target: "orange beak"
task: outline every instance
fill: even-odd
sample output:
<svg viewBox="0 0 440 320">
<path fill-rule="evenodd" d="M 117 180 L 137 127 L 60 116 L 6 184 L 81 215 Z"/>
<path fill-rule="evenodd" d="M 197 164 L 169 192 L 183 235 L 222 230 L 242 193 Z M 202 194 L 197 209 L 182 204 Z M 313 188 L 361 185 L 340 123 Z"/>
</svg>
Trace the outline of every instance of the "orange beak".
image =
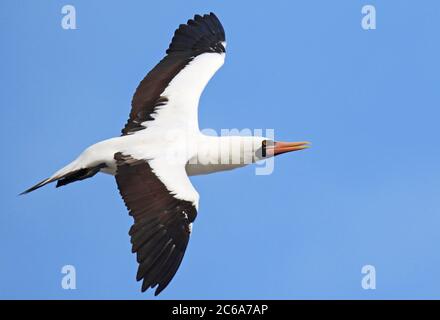
<svg viewBox="0 0 440 320">
<path fill-rule="evenodd" d="M 266 151 L 268 156 L 274 156 L 285 153 L 293 151 L 297 151 L 309 148 L 310 147 L 309 142 L 305 141 L 301 142 L 275 142 L 273 146 L 267 146 L 267 151 Z"/>
</svg>

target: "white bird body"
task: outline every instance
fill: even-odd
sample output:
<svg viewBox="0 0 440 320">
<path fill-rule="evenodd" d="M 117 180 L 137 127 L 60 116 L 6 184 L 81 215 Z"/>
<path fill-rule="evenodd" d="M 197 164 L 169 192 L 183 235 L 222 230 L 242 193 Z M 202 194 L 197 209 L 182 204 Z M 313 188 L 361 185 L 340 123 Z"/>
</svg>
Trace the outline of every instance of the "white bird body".
<svg viewBox="0 0 440 320">
<path fill-rule="evenodd" d="M 231 136 L 219 137 L 205 135 L 199 131 L 194 134 L 179 134 L 179 130 L 161 133 L 161 130 L 150 130 L 146 129 L 142 133 L 112 138 L 101 141 L 87 148 L 73 161 L 52 175 L 48 180 L 53 180 L 69 172 L 77 170 L 96 166 L 102 163 L 106 165 L 99 171 L 112 175 L 116 175 L 117 167 L 114 154 L 118 152 L 131 155 L 137 159 L 150 160 L 155 159 L 153 169 L 157 166 L 159 171 L 162 163 L 165 168 L 184 165 L 188 176 L 207 174 L 239 168 L 263 159 L 256 153 L 261 147 L 262 141 L 267 139 L 263 137 L 245 136 Z"/>
<path fill-rule="evenodd" d="M 189 176 L 213 173 L 220 171 L 230 170 L 263 160 L 254 153 L 261 148 L 261 144 L 266 138 L 262 137 L 232 136 L 218 137 L 205 135 L 200 132 L 193 136 L 179 136 L 178 140 L 168 141 L 163 135 L 149 134 L 142 134 L 117 137 L 101 141 L 87 148 L 73 161 L 65 167 L 55 173 L 51 178 L 58 176 L 70 171 L 94 166 L 104 162 L 106 166 L 100 172 L 116 175 L 116 162 L 114 158 L 115 153 L 120 152 L 132 155 L 138 159 L 147 160 L 161 158 L 168 164 L 185 164 Z"/>
</svg>

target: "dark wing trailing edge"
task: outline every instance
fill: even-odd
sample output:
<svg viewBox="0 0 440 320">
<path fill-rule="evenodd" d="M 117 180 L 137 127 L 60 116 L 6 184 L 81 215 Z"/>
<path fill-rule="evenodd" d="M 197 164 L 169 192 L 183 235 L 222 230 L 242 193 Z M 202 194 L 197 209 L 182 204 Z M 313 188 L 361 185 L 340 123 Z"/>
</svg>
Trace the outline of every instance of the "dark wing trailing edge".
<svg viewBox="0 0 440 320">
<path fill-rule="evenodd" d="M 191 230 L 190 224 L 195 220 L 197 213 L 196 209 L 191 202 L 174 198 L 159 178 L 155 175 L 146 161 L 135 159 L 117 152 L 114 157 L 117 163 L 116 181 L 121 195 L 131 215 L 134 219 L 134 223 L 129 232 L 132 245 L 132 253 L 136 252 L 139 265 L 137 276 L 138 281 L 143 280 L 142 287 L 142 292 L 156 286 L 155 295 L 159 294 L 169 283 L 174 276 L 183 258 L 188 243 Z"/>
<path fill-rule="evenodd" d="M 196 56 L 208 52 L 214 52 L 221 53 L 226 51 L 223 45 L 225 41 L 225 35 L 224 30 L 220 22 L 213 12 L 202 16 L 197 15 L 192 19 L 188 20 L 187 24 L 182 24 L 175 32 L 171 43 L 166 51 L 167 55 L 154 67 L 140 83 L 135 92 L 132 101 L 132 107 L 129 118 L 121 134 L 126 135 L 136 132 L 145 128 L 142 124 L 146 121 L 154 120 L 152 116 L 158 106 L 163 106 L 167 101 L 167 97 L 161 96 L 165 89 L 175 76 Z"/>
</svg>

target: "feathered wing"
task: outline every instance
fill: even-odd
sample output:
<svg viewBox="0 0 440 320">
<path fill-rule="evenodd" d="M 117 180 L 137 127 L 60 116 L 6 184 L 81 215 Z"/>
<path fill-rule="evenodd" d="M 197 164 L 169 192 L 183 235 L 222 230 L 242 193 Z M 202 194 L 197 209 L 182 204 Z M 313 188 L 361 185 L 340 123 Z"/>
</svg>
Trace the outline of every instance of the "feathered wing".
<svg viewBox="0 0 440 320">
<path fill-rule="evenodd" d="M 180 25 L 176 31 L 164 58 L 154 67 L 140 83 L 134 94 L 132 101 L 132 107 L 128 121 L 122 131 L 122 135 L 133 134 L 153 125 L 176 127 L 188 126 L 197 127 L 197 109 L 200 96 L 207 83 L 224 62 L 225 50 L 225 36 L 224 29 L 215 14 L 211 13 L 202 16 L 197 15 L 185 24 Z"/>
<path fill-rule="evenodd" d="M 167 168 L 162 165 L 153 169 L 147 161 L 135 159 L 129 155 L 118 153 L 114 155 L 117 163 L 116 181 L 121 195 L 131 215 L 134 219 L 134 223 L 129 232 L 132 245 L 132 252 L 136 253 L 139 266 L 136 279 L 142 282 L 142 291 L 156 287 L 155 294 L 156 296 L 167 286 L 174 276 L 183 258 L 189 240 L 192 224 L 196 218 L 198 195 L 191 185 L 183 167 L 182 167 L 179 175 L 175 173 L 176 168 Z M 177 185 L 167 187 L 159 177 L 157 176 L 176 176 Z M 186 190 L 185 195 L 180 190 Z"/>
<path fill-rule="evenodd" d="M 185 170 L 185 164 L 177 165 L 167 164 L 167 159 L 137 159 L 129 154 L 115 153 L 115 160 L 117 165 L 116 180 L 121 195 L 135 222 L 129 232 L 131 237 L 132 251 L 136 252 L 139 265 L 137 280 L 143 280 L 142 291 L 156 287 L 155 295 L 159 294 L 169 283 L 175 274 L 183 258 L 189 240 L 192 224 L 197 215 L 198 195 L 190 182 Z M 165 56 L 147 75 L 140 83 L 132 99 L 132 108 L 127 123 L 122 131 L 122 135 L 141 134 L 154 131 L 162 133 L 172 129 L 198 130 L 197 109 L 200 96 L 210 79 L 223 64 L 225 55 L 225 35 L 222 25 L 216 16 L 213 13 L 201 16 L 197 15 L 177 29 Z"/>
</svg>

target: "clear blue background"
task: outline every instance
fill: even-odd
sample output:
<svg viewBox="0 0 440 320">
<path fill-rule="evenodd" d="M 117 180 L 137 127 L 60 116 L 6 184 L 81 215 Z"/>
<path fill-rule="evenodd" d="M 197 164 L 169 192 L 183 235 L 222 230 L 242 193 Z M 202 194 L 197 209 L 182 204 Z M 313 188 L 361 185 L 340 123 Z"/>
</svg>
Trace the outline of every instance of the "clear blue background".
<svg viewBox="0 0 440 320">
<path fill-rule="evenodd" d="M 149 299 L 153 292 L 140 293 L 140 284 L 135 281 L 137 264 L 130 250 L 128 232 L 131 222 L 111 176 L 102 175 L 58 190 L 50 186 L 22 198 L 17 194 L 71 161 L 88 145 L 119 134 L 127 118 L 134 89 L 149 69 L 161 59 L 176 27 L 197 13 L 216 12 L 227 31 L 227 62 L 209 84 L 201 99 L 200 116 L 201 128 L 274 128 L 278 140 L 311 140 L 314 148 L 277 158 L 273 175 L 256 177 L 254 167 L 192 179 L 201 196 L 200 210 L 186 256 L 175 278 L 159 298 L 281 298 L 440 298 L 440 145 L 440 62 L 439 28 L 440 5 L 438 1 L 162 1 L 0 1 L 1 174 L 0 185 L 0 298 L 120 298 Z M 361 7 L 366 4 L 377 5 L 377 30 L 367 32 L 361 28 Z M 377 289 L 366 291 L 361 288 L 361 268 L 368 263 L 377 267 Z M 62 5 L 75 4 L 78 30 L 63 30 L 60 25 Z M 70 263 L 77 269 L 77 291 L 61 289 L 61 268 Z"/>
</svg>

